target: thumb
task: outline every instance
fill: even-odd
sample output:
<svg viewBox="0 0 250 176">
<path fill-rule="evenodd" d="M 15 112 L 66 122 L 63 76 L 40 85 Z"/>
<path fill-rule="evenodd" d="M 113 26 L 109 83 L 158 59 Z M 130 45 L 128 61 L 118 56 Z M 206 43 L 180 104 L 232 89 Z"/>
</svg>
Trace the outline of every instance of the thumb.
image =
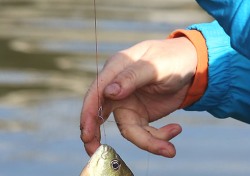
<svg viewBox="0 0 250 176">
<path fill-rule="evenodd" d="M 115 100 L 119 100 L 125 98 L 131 94 L 137 89 L 148 84 L 152 83 L 152 82 L 156 77 L 156 71 L 153 65 L 149 62 L 145 60 L 138 60 L 138 61 L 124 69 L 123 71 L 118 74 L 104 90 L 104 95 L 109 98 Z"/>
</svg>

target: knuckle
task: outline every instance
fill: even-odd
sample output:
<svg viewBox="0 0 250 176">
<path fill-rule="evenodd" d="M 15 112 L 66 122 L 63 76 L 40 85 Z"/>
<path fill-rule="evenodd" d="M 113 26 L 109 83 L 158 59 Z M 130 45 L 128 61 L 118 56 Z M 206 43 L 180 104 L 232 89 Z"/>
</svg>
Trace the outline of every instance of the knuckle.
<svg viewBox="0 0 250 176">
<path fill-rule="evenodd" d="M 81 132 L 80 138 L 82 141 L 82 142 L 86 141 L 84 140 L 84 136 Z"/>
<path fill-rule="evenodd" d="M 118 128 L 120 128 L 120 132 L 123 137 L 126 138 L 128 137 L 129 133 L 129 129 L 127 128 L 125 128 L 121 126 Z"/>
<path fill-rule="evenodd" d="M 123 72 L 124 73 L 120 75 L 121 79 L 121 81 L 122 79 L 124 83 L 134 85 L 135 79 L 136 81 L 137 76 L 136 72 L 131 68 L 127 68 L 129 69 L 125 69 L 127 70 Z"/>
</svg>

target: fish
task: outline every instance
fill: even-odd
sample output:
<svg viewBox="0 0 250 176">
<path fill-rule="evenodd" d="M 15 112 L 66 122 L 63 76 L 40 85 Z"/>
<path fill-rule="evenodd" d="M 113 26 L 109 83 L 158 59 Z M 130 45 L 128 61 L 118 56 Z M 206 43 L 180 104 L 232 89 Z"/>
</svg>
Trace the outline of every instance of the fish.
<svg viewBox="0 0 250 176">
<path fill-rule="evenodd" d="M 91 157 L 87 164 L 83 169 L 80 175 L 81 176 L 134 176 L 132 172 L 121 158 L 112 147 L 106 144 L 102 144 L 95 152 Z"/>
</svg>

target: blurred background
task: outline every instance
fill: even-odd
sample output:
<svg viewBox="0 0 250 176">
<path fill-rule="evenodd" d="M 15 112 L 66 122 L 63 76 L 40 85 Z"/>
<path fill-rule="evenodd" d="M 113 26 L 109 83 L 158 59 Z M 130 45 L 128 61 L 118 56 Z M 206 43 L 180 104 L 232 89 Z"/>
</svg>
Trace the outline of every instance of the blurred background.
<svg viewBox="0 0 250 176">
<path fill-rule="evenodd" d="M 96 75 L 94 29 L 94 18 L 93 0 L 0 0 L 0 155 L 0 176 L 33 175 L 39 176 L 50 175 L 71 176 L 78 175 L 89 159 L 85 152 L 79 137 L 79 117 L 82 104 L 82 98 L 89 85 Z M 157 127 L 167 123 L 176 122 L 181 124 L 183 128 L 182 134 L 172 141 L 176 146 L 177 156 L 173 159 L 168 159 L 150 154 L 135 147 L 121 137 L 113 120 L 105 123 L 106 137 L 106 142 L 115 148 L 129 166 L 136 176 L 149 175 L 159 176 L 166 175 L 181 176 L 185 175 L 200 176 L 232 175 L 243 176 L 250 174 L 250 142 L 249 138 L 250 126 L 232 119 L 219 120 L 204 112 L 187 112 L 180 110 L 163 119 L 152 124 Z M 147 39 L 164 39 L 173 29 L 184 28 L 193 23 L 205 22 L 213 20 L 196 5 L 195 1 L 187 0 L 150 0 L 97 0 L 97 21 L 99 57 L 99 68 L 109 56 L 120 50 Z"/>
</svg>

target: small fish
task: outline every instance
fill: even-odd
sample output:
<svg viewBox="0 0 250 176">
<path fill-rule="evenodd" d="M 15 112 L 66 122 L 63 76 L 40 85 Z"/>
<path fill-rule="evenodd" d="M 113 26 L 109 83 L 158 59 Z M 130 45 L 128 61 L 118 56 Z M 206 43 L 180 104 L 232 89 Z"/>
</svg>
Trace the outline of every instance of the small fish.
<svg viewBox="0 0 250 176">
<path fill-rule="evenodd" d="M 103 143 L 96 151 L 92 156 L 89 161 L 88 163 L 82 171 L 80 175 L 81 176 L 134 176 L 130 169 L 128 167 L 125 163 L 111 146 L 104 144 Z"/>
</svg>

